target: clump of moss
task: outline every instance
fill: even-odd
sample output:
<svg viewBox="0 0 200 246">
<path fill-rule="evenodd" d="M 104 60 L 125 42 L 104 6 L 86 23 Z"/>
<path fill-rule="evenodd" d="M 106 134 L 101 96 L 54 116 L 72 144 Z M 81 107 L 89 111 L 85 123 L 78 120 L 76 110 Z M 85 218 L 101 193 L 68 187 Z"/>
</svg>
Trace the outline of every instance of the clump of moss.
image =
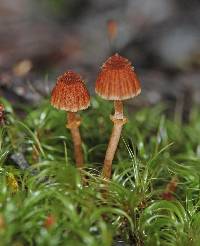
<svg viewBox="0 0 200 246">
<path fill-rule="evenodd" d="M 27 116 L 22 121 L 15 115 L 9 102 L 3 101 L 6 113 L 6 123 L 0 129 L 0 231 L 1 245 L 94 245 L 114 245 L 116 241 L 120 239 L 128 245 L 198 245 L 200 240 L 200 215 L 199 211 L 200 171 L 200 139 L 200 111 L 194 108 L 191 114 L 190 122 L 184 125 L 167 118 L 164 113 L 164 107 L 160 106 L 140 110 L 129 116 L 129 122 L 125 127 L 122 140 L 113 163 L 113 178 L 105 184 L 100 176 L 107 143 L 112 125 L 109 120 L 111 109 L 109 105 L 103 101 L 92 98 L 92 108 L 83 114 L 82 134 L 84 139 L 84 156 L 87 161 L 84 171 L 88 183 L 83 185 L 79 172 L 75 167 L 70 135 L 65 128 L 65 112 L 58 114 L 45 100 L 39 108 L 33 107 L 26 107 Z M 24 168 L 20 167 L 19 160 L 11 158 L 17 153 L 21 154 L 28 165 Z M 172 190 L 169 187 L 175 176 L 176 186 Z M 165 197 L 166 190 L 172 195 Z M 106 189 L 106 194 L 102 192 Z"/>
</svg>

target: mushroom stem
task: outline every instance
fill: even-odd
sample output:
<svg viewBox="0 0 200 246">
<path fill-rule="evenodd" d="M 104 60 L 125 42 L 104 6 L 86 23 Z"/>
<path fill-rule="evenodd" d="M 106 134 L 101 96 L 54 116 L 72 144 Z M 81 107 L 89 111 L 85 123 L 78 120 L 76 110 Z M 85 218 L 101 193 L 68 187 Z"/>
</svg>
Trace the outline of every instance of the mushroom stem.
<svg viewBox="0 0 200 246">
<path fill-rule="evenodd" d="M 123 105 L 122 101 L 118 100 L 117 100 L 115 101 L 114 102 L 115 114 L 114 115 L 116 119 L 123 119 L 124 115 L 123 117 Z"/>
<path fill-rule="evenodd" d="M 74 147 L 74 152 L 76 164 L 78 168 L 82 168 L 83 166 L 84 161 L 82 149 L 81 142 L 82 144 L 79 128 L 81 122 L 79 116 L 78 118 L 74 112 L 68 112 L 67 114 L 68 122 L 66 126 L 66 127 L 70 129 L 72 137 L 72 139 Z"/>
<path fill-rule="evenodd" d="M 123 116 L 123 105 L 121 101 L 114 101 L 115 112 L 114 116 L 111 116 L 111 120 L 112 120 L 114 125 L 112 131 L 112 132 L 107 149 L 104 162 L 103 171 L 103 177 L 110 180 L 112 167 L 112 162 L 117 148 L 119 141 L 123 125 L 127 122 L 127 118 Z"/>
</svg>

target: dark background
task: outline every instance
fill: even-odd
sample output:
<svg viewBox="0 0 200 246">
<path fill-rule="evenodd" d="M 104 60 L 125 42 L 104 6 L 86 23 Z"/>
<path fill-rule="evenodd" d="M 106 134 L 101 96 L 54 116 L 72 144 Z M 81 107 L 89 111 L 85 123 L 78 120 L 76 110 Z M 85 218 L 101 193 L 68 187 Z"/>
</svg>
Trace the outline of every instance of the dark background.
<svg viewBox="0 0 200 246">
<path fill-rule="evenodd" d="M 141 106 L 155 104 L 161 101 L 168 102 L 173 108 L 177 105 L 187 105 L 200 102 L 200 0 L 194 0 L 0 0 L 0 96 L 5 97 L 13 103 L 18 102 L 25 102 L 30 103 L 37 102 L 42 97 L 49 94 L 57 76 L 67 70 L 72 69 L 80 73 L 86 81 L 92 94 L 94 94 L 94 85 L 96 76 L 101 65 L 111 54 L 107 34 L 107 22 L 115 19 L 118 29 L 118 35 L 114 43 L 115 51 L 131 60 L 142 83 L 142 95 L 135 100 L 133 104 Z"/>
</svg>

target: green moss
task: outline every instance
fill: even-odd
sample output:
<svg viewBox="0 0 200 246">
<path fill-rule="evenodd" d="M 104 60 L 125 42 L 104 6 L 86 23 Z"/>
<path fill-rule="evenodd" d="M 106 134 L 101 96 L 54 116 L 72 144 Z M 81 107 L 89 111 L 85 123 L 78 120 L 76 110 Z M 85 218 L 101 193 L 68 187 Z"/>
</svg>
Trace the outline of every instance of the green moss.
<svg viewBox="0 0 200 246">
<path fill-rule="evenodd" d="M 129 117 L 129 122 L 125 127 L 113 165 L 113 174 L 111 182 L 105 182 L 101 177 L 102 164 L 112 125 L 109 116 L 112 111 L 112 104 L 101 100 L 93 99 L 91 108 L 81 113 L 82 119 L 81 130 L 86 164 L 83 173 L 87 178 L 87 184 L 83 185 L 82 179 L 74 164 L 72 144 L 70 135 L 65 126 L 66 117 L 65 112 L 57 111 L 50 106 L 48 101 L 44 101 L 39 108 L 26 108 L 27 114 L 23 121 L 17 118 L 8 102 L 4 102 L 7 112 L 7 124 L 0 128 L 0 245 L 4 246 L 11 245 L 76 245 L 106 246 L 113 245 L 119 239 L 125 241 L 127 245 L 195 245 L 199 245 L 200 237 L 200 202 L 199 198 L 200 182 L 200 111 L 194 108 L 191 114 L 191 121 L 185 125 L 175 122 L 165 116 L 163 106 L 148 108 L 132 113 Z M 23 153 L 30 166 L 30 169 L 22 170 L 9 158 L 15 153 Z M 176 177 L 178 182 L 170 201 L 163 200 L 163 194 L 172 177 Z"/>
</svg>

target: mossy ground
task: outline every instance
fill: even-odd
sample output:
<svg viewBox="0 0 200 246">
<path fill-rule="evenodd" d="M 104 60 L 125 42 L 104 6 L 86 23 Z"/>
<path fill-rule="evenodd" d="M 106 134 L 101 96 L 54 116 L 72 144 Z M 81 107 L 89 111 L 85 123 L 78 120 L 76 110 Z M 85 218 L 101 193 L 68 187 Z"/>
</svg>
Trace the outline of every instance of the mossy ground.
<svg viewBox="0 0 200 246">
<path fill-rule="evenodd" d="M 128 245 L 149 245 L 176 246 L 200 245 L 200 122 L 200 111 L 194 107 L 191 113 L 189 123 L 176 122 L 165 115 L 165 107 L 161 106 L 146 108 L 127 114 L 130 122 L 123 128 L 123 133 L 113 166 L 113 173 L 111 181 L 105 182 L 101 177 L 102 164 L 112 126 L 109 116 L 112 111 L 112 103 L 92 98 L 92 108 L 81 113 L 82 121 L 81 130 L 84 152 L 86 163 L 81 175 L 88 177 L 84 185 L 80 173 L 75 167 L 74 163 L 72 143 L 69 131 L 65 128 L 66 118 L 65 112 L 54 110 L 46 100 L 37 107 L 20 107 L 27 114 L 23 119 L 19 119 L 8 102 L 2 100 L 6 108 L 6 124 L 0 128 L 0 245 L 4 246 L 11 245 L 44 245 L 51 246 L 64 245 L 77 246 L 81 245 L 102 246 L 114 245 L 117 240 L 122 240 Z M 10 158 L 15 153 L 22 153 L 31 167 L 23 170 Z"/>
</svg>

